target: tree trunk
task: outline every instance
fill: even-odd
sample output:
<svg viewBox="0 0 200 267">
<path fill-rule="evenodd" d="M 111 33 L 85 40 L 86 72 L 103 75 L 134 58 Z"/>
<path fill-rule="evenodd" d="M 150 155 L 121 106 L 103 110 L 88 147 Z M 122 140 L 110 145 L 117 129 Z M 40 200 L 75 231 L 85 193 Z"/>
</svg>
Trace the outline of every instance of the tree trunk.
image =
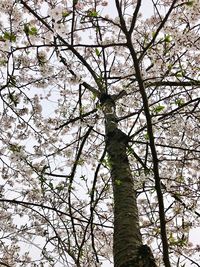
<svg viewBox="0 0 200 267">
<path fill-rule="evenodd" d="M 102 103 L 102 107 L 105 117 L 106 141 L 107 151 L 109 159 L 112 180 L 114 199 L 114 238 L 113 243 L 114 267 L 156 267 L 155 262 L 150 249 L 147 245 L 142 245 L 142 239 L 139 228 L 139 222 L 137 205 L 136 200 L 136 192 L 134 188 L 134 181 L 131 172 L 126 150 L 128 143 L 128 136 L 119 129 L 118 130 L 117 119 L 115 113 L 115 103 L 110 96 L 104 97 Z"/>
</svg>

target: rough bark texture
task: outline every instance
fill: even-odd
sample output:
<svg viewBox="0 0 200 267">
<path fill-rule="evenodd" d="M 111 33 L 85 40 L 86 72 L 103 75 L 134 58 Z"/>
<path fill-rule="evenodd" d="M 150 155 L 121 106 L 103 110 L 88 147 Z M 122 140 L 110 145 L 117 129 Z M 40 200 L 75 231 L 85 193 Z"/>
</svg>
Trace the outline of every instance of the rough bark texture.
<svg viewBox="0 0 200 267">
<path fill-rule="evenodd" d="M 123 264 L 125 261 L 129 261 L 136 257 L 138 249 L 142 244 L 141 236 L 139 230 L 139 224 L 137 207 L 136 202 L 136 196 L 135 191 L 128 160 L 126 153 L 126 144 L 124 139 L 123 134 L 120 130 L 116 128 L 112 133 L 107 134 L 107 149 L 110 161 L 111 167 L 111 173 L 113 186 L 114 200 L 114 257 L 115 267 L 127 266 Z"/>
<path fill-rule="evenodd" d="M 128 136 L 119 129 L 118 128 L 115 112 L 115 104 L 110 96 L 105 99 L 105 95 L 102 102 L 102 106 L 105 116 L 106 138 L 107 151 L 111 167 L 111 174 L 113 187 L 114 201 L 114 242 L 113 246 L 114 260 L 114 267 L 156 267 L 153 256 L 149 247 L 145 245 L 142 245 L 142 240 L 139 228 L 139 222 L 136 198 L 136 193 L 134 187 L 134 181 L 131 172 L 126 150 L 128 143 Z"/>
</svg>

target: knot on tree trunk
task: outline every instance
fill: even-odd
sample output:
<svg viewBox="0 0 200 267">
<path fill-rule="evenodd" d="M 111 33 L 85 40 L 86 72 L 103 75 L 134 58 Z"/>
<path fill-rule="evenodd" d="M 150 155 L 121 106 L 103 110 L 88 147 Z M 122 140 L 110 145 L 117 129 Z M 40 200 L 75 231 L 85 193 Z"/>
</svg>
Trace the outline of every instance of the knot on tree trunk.
<svg viewBox="0 0 200 267">
<path fill-rule="evenodd" d="M 128 262 L 123 263 L 120 267 L 157 267 L 153 254 L 149 246 L 145 245 L 141 245 L 138 249 L 137 254 L 138 254 L 136 258 L 128 261 Z"/>
<path fill-rule="evenodd" d="M 120 130 L 120 129 L 117 128 L 112 131 L 108 131 L 107 134 L 107 140 L 108 144 L 115 142 L 119 143 L 120 144 L 125 144 L 123 145 L 127 146 L 129 141 L 130 141 L 130 139 L 125 133 Z"/>
<path fill-rule="evenodd" d="M 155 261 L 153 254 L 149 246 L 147 245 L 141 245 L 138 250 L 138 255 L 137 260 L 139 264 L 138 267 L 157 267 Z M 132 266 L 136 266 L 138 265 L 134 265 Z"/>
</svg>

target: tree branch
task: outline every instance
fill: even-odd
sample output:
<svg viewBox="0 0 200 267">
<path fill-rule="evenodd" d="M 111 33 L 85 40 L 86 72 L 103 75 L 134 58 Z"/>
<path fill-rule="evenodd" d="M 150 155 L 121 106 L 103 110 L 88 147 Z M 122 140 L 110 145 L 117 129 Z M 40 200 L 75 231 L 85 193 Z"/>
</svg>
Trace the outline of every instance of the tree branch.
<svg viewBox="0 0 200 267">
<path fill-rule="evenodd" d="M 83 114 L 80 116 L 70 119 L 66 122 L 55 128 L 55 130 L 58 130 L 68 125 L 69 124 L 81 119 L 86 117 L 96 112 L 97 112 L 98 108 L 97 110 L 96 108 L 92 110 L 84 114 Z"/>
<path fill-rule="evenodd" d="M 183 86 L 194 86 L 194 85 L 198 86 L 200 85 L 200 81 L 190 80 L 192 81 L 160 81 L 150 82 L 145 83 L 145 87 L 147 88 L 153 86 L 159 87 L 160 86 L 174 86 L 176 87 L 181 86 L 185 87 Z"/>
<path fill-rule="evenodd" d="M 168 248 L 168 241 L 166 232 L 166 228 L 165 211 L 163 198 L 161 186 L 160 182 L 159 169 L 159 164 L 155 144 L 153 131 L 153 127 L 151 119 L 151 116 L 149 108 L 148 100 L 145 89 L 144 84 L 141 73 L 138 59 L 136 53 L 132 44 L 132 40 L 130 35 L 125 33 L 126 35 L 127 41 L 127 45 L 130 51 L 133 61 L 135 70 L 140 92 L 142 97 L 144 109 L 145 114 L 147 123 L 147 129 L 149 137 L 150 143 L 150 147 L 153 160 L 153 169 L 154 173 L 155 185 L 156 190 L 158 199 L 159 211 L 160 222 L 161 228 L 161 236 L 163 248 L 163 259 L 165 266 L 166 267 L 170 267 L 169 255 Z"/>
<path fill-rule="evenodd" d="M 160 31 L 163 27 L 167 21 L 168 19 L 168 18 L 173 10 L 174 7 L 177 1 L 178 0 L 174 0 L 171 5 L 167 13 L 157 29 L 152 39 L 147 45 L 144 49 L 142 53 L 139 58 L 139 62 L 141 59 L 152 44 L 153 44 L 157 37 Z"/>
<path fill-rule="evenodd" d="M 132 19 L 131 26 L 129 30 L 129 34 L 132 34 L 133 31 L 136 23 L 138 13 L 141 6 L 141 0 L 138 0 L 137 3 L 136 7 L 134 11 L 134 13 Z"/>
<path fill-rule="evenodd" d="M 73 53 L 82 63 L 88 70 L 94 79 L 100 91 L 103 91 L 102 85 L 99 80 L 96 74 L 92 68 L 89 64 L 83 57 L 74 47 L 75 46 L 71 45 L 64 39 L 58 34 L 56 34 L 58 39 L 65 45 L 69 48 L 68 49 L 72 51 Z M 38 15 L 25 1 L 22 0 L 20 1 L 23 6 L 35 17 L 49 30 L 53 33 L 54 33 L 54 31 L 45 20 Z"/>
</svg>

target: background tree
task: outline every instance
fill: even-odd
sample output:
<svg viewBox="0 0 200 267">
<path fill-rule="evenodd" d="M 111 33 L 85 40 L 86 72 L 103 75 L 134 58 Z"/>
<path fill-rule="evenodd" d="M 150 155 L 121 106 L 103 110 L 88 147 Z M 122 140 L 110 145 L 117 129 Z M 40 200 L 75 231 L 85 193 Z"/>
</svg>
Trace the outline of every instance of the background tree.
<svg viewBox="0 0 200 267">
<path fill-rule="evenodd" d="M 1 190 L 0 207 L 1 211 L 0 262 L 1 266 L 102 266 L 113 265 L 112 252 L 115 267 L 190 266 L 198 266 L 198 256 L 199 248 L 188 241 L 190 229 L 199 226 L 199 182 L 198 171 L 200 150 L 199 133 L 199 76 L 200 46 L 199 31 L 200 1 L 176 0 L 143 1 L 139 0 L 85 1 L 31 0 L 27 1 L 1 0 L 0 7 L 2 18 L 0 26 L 1 104 Z M 149 14 L 141 15 L 148 6 Z"/>
</svg>

